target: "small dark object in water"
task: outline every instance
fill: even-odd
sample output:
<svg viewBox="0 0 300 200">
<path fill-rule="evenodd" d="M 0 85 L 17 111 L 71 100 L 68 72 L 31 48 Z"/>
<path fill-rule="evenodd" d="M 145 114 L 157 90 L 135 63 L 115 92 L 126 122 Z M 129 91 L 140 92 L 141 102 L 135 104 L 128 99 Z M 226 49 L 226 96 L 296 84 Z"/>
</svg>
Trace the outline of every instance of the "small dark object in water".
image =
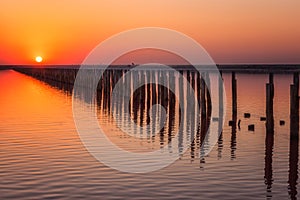
<svg viewBox="0 0 300 200">
<path fill-rule="evenodd" d="M 201 160 L 200 158 L 200 163 L 205 163 L 205 159 L 203 157 Z"/>
<path fill-rule="evenodd" d="M 212 121 L 217 122 L 215 121 L 219 121 L 219 118 L 218 117 L 214 117 L 213 116 Z"/>
<path fill-rule="evenodd" d="M 244 113 L 244 118 L 250 118 L 251 114 L 249 113 Z"/>
<path fill-rule="evenodd" d="M 255 128 L 254 124 L 250 124 L 249 126 L 248 124 L 248 131 L 254 131 L 255 129 Z"/>
<path fill-rule="evenodd" d="M 280 126 L 281 126 L 285 125 L 285 121 L 284 120 L 280 120 L 279 124 L 280 122 Z"/>
<path fill-rule="evenodd" d="M 229 126 L 233 126 L 234 125 L 234 121 L 232 120 L 229 121 Z"/>
<path fill-rule="evenodd" d="M 260 117 L 260 121 L 266 121 L 266 117 Z"/>
<path fill-rule="evenodd" d="M 240 125 L 241 121 L 239 118 L 238 125 L 239 130 L 240 129 Z"/>
</svg>

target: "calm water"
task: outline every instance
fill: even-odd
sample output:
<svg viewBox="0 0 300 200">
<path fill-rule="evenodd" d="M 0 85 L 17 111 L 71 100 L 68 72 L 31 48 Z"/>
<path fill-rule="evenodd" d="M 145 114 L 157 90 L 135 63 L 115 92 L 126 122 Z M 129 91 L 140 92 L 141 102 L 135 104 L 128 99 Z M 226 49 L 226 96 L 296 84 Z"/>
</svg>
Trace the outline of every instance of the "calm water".
<svg viewBox="0 0 300 200">
<path fill-rule="evenodd" d="M 199 137 L 186 152 L 180 152 L 181 158 L 167 167 L 154 172 L 143 174 L 134 174 L 117 171 L 102 164 L 89 154 L 81 142 L 76 130 L 72 113 L 72 97 L 70 92 L 71 88 L 57 89 L 63 85 L 55 87 L 30 77 L 11 70 L 0 71 L 0 178 L 0 199 L 14 198 L 19 199 L 66 198 L 122 199 L 126 197 L 132 199 L 280 199 L 294 199 L 298 197 L 297 191 L 298 173 L 298 141 L 290 140 L 289 104 L 290 86 L 293 80 L 292 75 L 274 75 L 274 134 L 266 134 L 266 126 L 264 121 L 260 121 L 260 117 L 266 116 L 266 85 L 269 76 L 265 74 L 236 74 L 237 82 L 237 119 L 241 119 L 240 129 L 234 130 L 228 123 L 232 116 L 231 107 L 231 74 L 223 74 L 227 98 L 226 118 L 222 134 L 218 142 L 208 156 L 200 158 L 200 144 L 205 143 L 200 132 Z M 158 102 L 164 105 L 168 116 L 164 128 L 156 135 L 150 131 L 149 135 L 143 139 L 130 136 L 124 133 L 116 126 L 120 122 L 128 131 L 141 135 L 141 130 L 126 126 L 126 121 L 113 120 L 112 113 L 122 116 L 124 107 L 112 104 L 109 99 L 111 87 L 106 87 L 99 92 L 96 106 L 99 123 L 107 133 L 108 138 L 121 148 L 130 151 L 149 151 L 160 148 L 171 140 L 179 127 L 179 106 L 177 101 L 172 100 L 172 94 L 162 100 L 163 88 L 151 86 L 140 89 L 130 106 L 131 119 L 141 126 L 151 123 L 147 111 L 150 105 Z M 183 126 L 186 132 L 198 132 L 198 125 L 185 119 Z M 255 131 L 248 131 L 248 124 L 255 124 Z M 88 107 L 94 103 L 84 99 L 83 104 Z M 252 113 L 250 118 L 244 118 L 244 112 Z M 285 120 L 285 125 L 279 125 L 279 120 Z M 177 91 L 181 86 L 177 82 Z M 151 99 L 150 103 L 142 99 Z M 151 130 L 157 129 L 156 124 Z"/>
</svg>

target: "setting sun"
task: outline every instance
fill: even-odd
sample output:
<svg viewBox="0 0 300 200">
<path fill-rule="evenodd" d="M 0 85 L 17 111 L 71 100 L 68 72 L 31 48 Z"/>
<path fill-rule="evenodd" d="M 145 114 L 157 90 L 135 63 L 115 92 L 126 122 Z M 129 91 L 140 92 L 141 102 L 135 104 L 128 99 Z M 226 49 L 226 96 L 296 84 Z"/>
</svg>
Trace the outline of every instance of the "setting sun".
<svg viewBox="0 0 300 200">
<path fill-rule="evenodd" d="M 37 63 L 38 61 L 38 63 L 42 62 L 43 58 L 41 56 L 37 56 L 35 59 Z"/>
</svg>

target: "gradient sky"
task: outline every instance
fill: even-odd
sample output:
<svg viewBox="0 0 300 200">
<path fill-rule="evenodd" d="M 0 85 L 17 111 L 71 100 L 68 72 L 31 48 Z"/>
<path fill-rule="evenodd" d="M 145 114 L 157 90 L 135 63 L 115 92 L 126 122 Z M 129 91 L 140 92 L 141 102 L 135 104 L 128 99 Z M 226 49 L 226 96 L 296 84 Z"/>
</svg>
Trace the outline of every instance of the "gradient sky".
<svg viewBox="0 0 300 200">
<path fill-rule="evenodd" d="M 200 43 L 217 63 L 300 63 L 300 0 L 285 1 L 281 0 L 204 0 L 117 0 L 25 0 L 1 0 L 0 5 L 0 64 L 31 64 L 35 62 L 34 58 L 39 55 L 43 57 L 45 64 L 79 64 L 96 45 L 107 38 L 122 31 L 135 28 L 152 26 L 173 29 L 181 32 L 191 37 Z"/>
</svg>

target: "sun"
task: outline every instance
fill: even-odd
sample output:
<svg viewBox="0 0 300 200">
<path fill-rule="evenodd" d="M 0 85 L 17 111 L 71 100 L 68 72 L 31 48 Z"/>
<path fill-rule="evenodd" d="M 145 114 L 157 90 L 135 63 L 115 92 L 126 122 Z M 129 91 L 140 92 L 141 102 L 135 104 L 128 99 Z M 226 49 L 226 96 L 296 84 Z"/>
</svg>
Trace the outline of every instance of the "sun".
<svg viewBox="0 0 300 200">
<path fill-rule="evenodd" d="M 43 58 L 41 56 L 37 56 L 35 59 L 35 61 L 39 63 L 42 62 Z"/>
</svg>

